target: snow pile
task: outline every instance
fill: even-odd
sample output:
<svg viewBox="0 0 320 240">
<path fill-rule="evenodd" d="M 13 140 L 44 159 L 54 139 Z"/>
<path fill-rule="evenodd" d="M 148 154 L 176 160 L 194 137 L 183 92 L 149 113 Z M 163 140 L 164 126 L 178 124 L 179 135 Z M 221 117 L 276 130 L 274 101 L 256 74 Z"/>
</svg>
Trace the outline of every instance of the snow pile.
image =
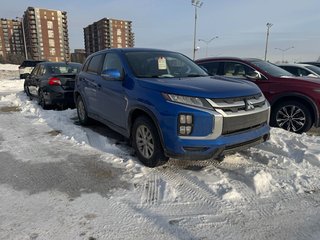
<svg viewBox="0 0 320 240">
<path fill-rule="evenodd" d="M 253 177 L 255 189 L 257 194 L 260 195 L 266 195 L 272 192 L 272 177 L 270 173 L 266 173 L 265 171 L 261 171 L 258 173 Z"/>
<path fill-rule="evenodd" d="M 0 64 L 0 70 L 13 71 L 15 71 L 19 70 L 19 65 L 9 64 Z"/>
</svg>

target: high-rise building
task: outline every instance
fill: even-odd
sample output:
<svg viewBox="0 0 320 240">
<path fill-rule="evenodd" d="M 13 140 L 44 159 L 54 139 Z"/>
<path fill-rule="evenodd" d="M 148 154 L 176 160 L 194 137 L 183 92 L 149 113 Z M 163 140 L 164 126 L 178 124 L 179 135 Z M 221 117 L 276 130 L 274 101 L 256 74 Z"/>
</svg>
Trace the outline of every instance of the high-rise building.
<svg viewBox="0 0 320 240">
<path fill-rule="evenodd" d="M 86 58 L 86 53 L 84 49 L 74 49 L 74 53 L 71 53 L 71 61 L 73 62 L 84 63 L 84 62 Z"/>
<path fill-rule="evenodd" d="M 4 59 L 8 58 L 10 54 L 15 55 L 24 56 L 24 44 L 23 39 L 22 26 L 21 21 L 17 20 L 7 19 L 1 18 L 0 23 L 0 54 Z"/>
<path fill-rule="evenodd" d="M 69 45 L 68 32 L 67 17 L 67 13 L 63 11 L 56 10 L 42 9 L 38 8 L 28 7 L 24 14 L 23 18 L 28 57 L 35 60 L 40 60 L 44 59 L 55 62 L 60 61 L 70 61 Z"/>
<path fill-rule="evenodd" d="M 85 48 L 87 55 L 106 48 L 121 48 L 134 47 L 134 34 L 132 31 L 132 23 L 131 21 L 111 19 L 107 18 L 104 18 L 84 28 L 84 34 Z"/>
</svg>

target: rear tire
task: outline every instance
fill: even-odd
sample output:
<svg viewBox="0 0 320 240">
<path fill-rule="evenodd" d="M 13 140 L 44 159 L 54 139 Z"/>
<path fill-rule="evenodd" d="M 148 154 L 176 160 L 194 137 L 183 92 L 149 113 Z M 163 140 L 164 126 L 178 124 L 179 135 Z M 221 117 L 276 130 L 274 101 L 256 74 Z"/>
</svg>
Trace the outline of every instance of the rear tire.
<svg viewBox="0 0 320 240">
<path fill-rule="evenodd" d="M 90 124 L 91 123 L 91 119 L 88 116 L 86 108 L 81 96 L 78 96 L 77 98 L 76 105 L 78 118 L 81 125 L 86 126 Z"/>
<path fill-rule="evenodd" d="M 28 87 L 25 83 L 24 86 L 24 91 L 29 98 L 31 97 L 31 95 Z"/>
<path fill-rule="evenodd" d="M 41 88 L 38 93 L 38 104 L 45 110 L 49 109 L 49 105 L 45 103 L 44 94 L 43 96 L 43 91 Z"/>
<path fill-rule="evenodd" d="M 300 133 L 307 132 L 312 126 L 313 122 L 311 113 L 307 106 L 302 103 L 295 101 L 288 101 L 281 103 L 273 108 L 271 114 L 270 125 L 274 127 L 278 127 L 296 133 Z"/>
<path fill-rule="evenodd" d="M 163 148 L 161 144 L 158 132 L 153 122 L 149 118 L 142 116 L 136 119 L 133 125 L 132 132 L 132 145 L 136 152 L 138 158 L 144 165 L 148 167 L 153 168 L 157 166 L 162 162 L 166 162 L 168 159 L 164 154 Z"/>
</svg>

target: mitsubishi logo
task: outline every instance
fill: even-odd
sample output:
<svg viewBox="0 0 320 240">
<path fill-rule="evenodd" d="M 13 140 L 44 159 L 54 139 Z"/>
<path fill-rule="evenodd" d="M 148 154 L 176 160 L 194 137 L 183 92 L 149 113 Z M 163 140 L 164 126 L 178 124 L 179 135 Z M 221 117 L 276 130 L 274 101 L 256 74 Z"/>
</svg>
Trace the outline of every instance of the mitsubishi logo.
<svg viewBox="0 0 320 240">
<path fill-rule="evenodd" d="M 253 110 L 255 108 L 252 102 L 248 100 L 245 100 L 245 105 L 246 111 Z"/>
</svg>

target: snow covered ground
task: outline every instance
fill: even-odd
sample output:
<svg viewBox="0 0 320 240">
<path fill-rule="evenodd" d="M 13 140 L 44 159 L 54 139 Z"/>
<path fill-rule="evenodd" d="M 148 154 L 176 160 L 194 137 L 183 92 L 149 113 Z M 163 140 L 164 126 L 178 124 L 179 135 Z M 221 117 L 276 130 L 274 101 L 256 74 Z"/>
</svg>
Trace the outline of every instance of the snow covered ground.
<svg viewBox="0 0 320 240">
<path fill-rule="evenodd" d="M 42 110 L 34 101 L 30 101 L 23 92 L 23 80 L 18 80 L 16 67 L 0 65 L 0 239 L 174 239 L 320 239 L 320 143 L 319 130 L 315 129 L 306 134 L 298 135 L 278 129 L 272 129 L 270 141 L 250 149 L 227 157 L 223 162 L 209 161 L 186 161 L 170 160 L 167 164 L 155 169 L 149 169 L 141 165 L 132 154 L 132 150 L 123 138 L 106 127 L 98 124 L 85 128 L 77 124 L 76 110 L 69 109 L 64 111 Z"/>
</svg>

